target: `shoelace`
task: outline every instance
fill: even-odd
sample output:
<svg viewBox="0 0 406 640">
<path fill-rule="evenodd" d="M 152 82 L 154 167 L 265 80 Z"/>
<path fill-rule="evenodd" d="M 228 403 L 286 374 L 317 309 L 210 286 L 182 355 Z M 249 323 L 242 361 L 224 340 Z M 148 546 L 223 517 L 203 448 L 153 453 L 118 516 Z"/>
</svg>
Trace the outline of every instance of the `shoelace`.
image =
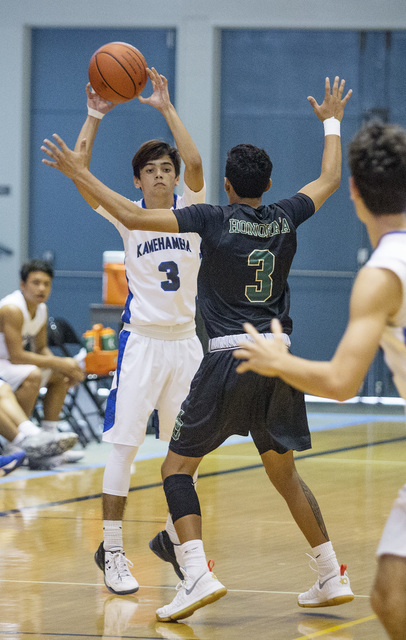
<svg viewBox="0 0 406 640">
<path fill-rule="evenodd" d="M 110 561 L 117 573 L 117 577 L 121 579 L 121 578 L 126 577 L 132 577 L 128 567 L 133 567 L 132 561 L 127 558 L 124 553 L 118 551 L 113 553 Z"/>
<path fill-rule="evenodd" d="M 309 565 L 310 569 L 317 573 L 318 573 L 318 571 L 317 562 L 315 558 L 306 552 L 306 555 L 310 558 Z M 312 565 L 314 564 L 315 566 Z"/>
<path fill-rule="evenodd" d="M 306 552 L 306 555 L 310 558 L 309 565 L 309 566 L 314 572 L 318 573 L 317 562 L 315 558 Z M 340 567 L 339 572 L 340 570 L 340 576 L 343 577 L 347 569 L 347 565 L 345 564 L 341 564 Z M 316 566 L 316 569 L 312 564 L 313 562 Z"/>
</svg>

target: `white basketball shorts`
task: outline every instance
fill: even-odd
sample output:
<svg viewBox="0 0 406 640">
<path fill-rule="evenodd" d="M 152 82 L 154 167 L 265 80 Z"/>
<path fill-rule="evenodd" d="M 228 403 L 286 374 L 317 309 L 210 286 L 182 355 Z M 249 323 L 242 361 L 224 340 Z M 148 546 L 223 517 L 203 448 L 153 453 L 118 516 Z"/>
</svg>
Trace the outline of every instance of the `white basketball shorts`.
<svg viewBox="0 0 406 640">
<path fill-rule="evenodd" d="M 406 557 L 406 484 L 399 491 L 398 496 L 394 503 L 391 511 L 385 525 L 384 529 L 377 551 L 377 555 L 380 556 L 387 554 Z"/>
<path fill-rule="evenodd" d="M 0 359 L 0 378 L 9 384 L 14 393 L 18 389 L 31 372 L 36 369 L 36 365 L 24 364 L 13 364 L 8 360 Z M 41 386 L 46 386 L 52 372 L 50 369 L 41 369 Z"/>
<path fill-rule="evenodd" d="M 159 439 L 169 442 L 181 404 L 188 394 L 191 381 L 199 366 L 203 356 L 203 351 L 199 338 L 195 336 L 181 340 L 164 340 L 142 336 L 132 332 L 123 330 L 120 334 L 120 345 L 117 369 L 113 381 L 106 407 L 103 440 L 111 443 L 132 446 L 140 446 L 144 440 L 149 416 L 157 408 L 159 419 Z"/>
</svg>

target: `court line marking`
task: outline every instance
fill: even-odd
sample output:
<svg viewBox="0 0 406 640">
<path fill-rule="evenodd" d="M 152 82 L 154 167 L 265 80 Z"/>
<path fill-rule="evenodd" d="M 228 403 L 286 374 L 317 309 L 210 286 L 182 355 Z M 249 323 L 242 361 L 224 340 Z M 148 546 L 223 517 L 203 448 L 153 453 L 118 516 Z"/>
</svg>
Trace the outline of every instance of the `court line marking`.
<svg viewBox="0 0 406 640">
<path fill-rule="evenodd" d="M 392 438 L 371 442 L 362 443 L 348 447 L 343 447 L 317 452 L 311 452 L 300 455 L 294 457 L 296 461 L 324 456 L 361 449 L 406 441 L 406 436 L 400 436 L 402 437 Z M 4 517 L 30 511 L 50 508 L 90 500 L 102 498 L 103 493 L 98 493 L 53 502 L 49 502 L 37 505 L 30 505 L 0 512 L 0 517 Z M 203 473 L 199 475 L 199 481 L 206 478 L 259 469 L 263 468 L 262 461 L 260 463 L 233 468 L 220 471 Z M 135 487 L 130 487 L 129 492 L 138 491 L 161 487 L 163 482 L 156 482 Z"/>
<path fill-rule="evenodd" d="M 354 626 L 360 624 L 371 621 L 378 618 L 374 613 L 372 615 L 359 619 L 330 627 L 326 629 L 315 632 L 293 639 L 294 640 L 304 640 L 319 637 L 345 628 L 349 628 Z"/>
<path fill-rule="evenodd" d="M 39 585 L 80 586 L 102 587 L 105 588 L 104 583 L 91 583 L 52 581 L 20 580 L 4 579 L 0 579 L 0 583 Z M 227 589 L 228 593 L 239 593 L 283 595 L 290 595 L 297 596 L 300 592 L 283 591 L 248 589 Z M 176 586 L 170 585 L 140 585 L 140 588 L 145 589 L 166 589 L 174 590 Z M 358 599 L 370 599 L 369 595 L 358 594 L 353 596 Z"/>
</svg>

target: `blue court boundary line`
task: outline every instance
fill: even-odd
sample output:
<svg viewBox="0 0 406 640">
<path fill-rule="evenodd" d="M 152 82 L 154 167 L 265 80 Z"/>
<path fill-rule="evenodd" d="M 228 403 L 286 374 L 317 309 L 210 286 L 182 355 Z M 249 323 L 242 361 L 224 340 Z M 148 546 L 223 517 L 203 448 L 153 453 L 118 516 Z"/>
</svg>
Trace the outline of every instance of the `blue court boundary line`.
<svg viewBox="0 0 406 640">
<path fill-rule="evenodd" d="M 301 455 L 295 457 L 295 461 L 316 457 L 355 450 L 406 441 L 406 436 L 396 438 L 381 440 L 370 443 L 363 443 L 346 447 L 336 448 L 318 452 L 311 452 Z M 102 498 L 102 493 L 95 494 L 46 503 L 38 505 L 32 505 L 16 509 L 12 509 L 0 512 L 0 517 L 6 517 L 11 515 L 18 514 L 32 510 L 46 509 L 47 508 Z M 199 474 L 199 481 L 205 478 L 258 469 L 263 467 L 262 463 L 257 464 L 220 471 Z M 161 481 L 130 488 L 129 493 L 137 491 L 146 490 L 163 486 Z"/>
<path fill-rule="evenodd" d="M 337 414 L 326 412 L 311 412 L 307 414 L 309 421 L 317 419 L 322 419 L 328 421 L 315 425 L 309 425 L 310 434 L 318 432 L 363 425 L 372 422 L 404 422 L 406 426 L 406 415 L 386 414 Z M 0 478 L 0 490 L 5 488 L 4 485 L 20 481 L 29 480 L 75 471 L 81 471 L 105 467 L 106 461 L 82 465 L 76 464 L 74 468 L 58 468 L 47 471 L 27 471 L 27 475 L 16 478 L 13 474 Z M 139 451 L 134 463 L 164 457 L 167 453 L 161 451 L 146 453 Z M 220 447 L 247 442 L 253 442 L 251 435 L 246 436 L 240 436 L 238 435 L 230 436 Z"/>
</svg>

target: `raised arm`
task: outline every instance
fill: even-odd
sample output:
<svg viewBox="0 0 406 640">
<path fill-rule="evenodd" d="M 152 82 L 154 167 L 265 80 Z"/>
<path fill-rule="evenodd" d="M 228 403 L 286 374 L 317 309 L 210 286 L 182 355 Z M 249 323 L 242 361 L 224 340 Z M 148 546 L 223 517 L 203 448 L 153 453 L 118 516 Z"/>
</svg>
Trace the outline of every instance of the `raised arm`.
<svg viewBox="0 0 406 640">
<path fill-rule="evenodd" d="M 271 327 L 275 334 L 275 340 L 266 340 L 248 323 L 244 327 L 255 341 L 234 352 L 235 357 L 244 361 L 236 369 L 240 373 L 250 370 L 271 377 L 279 376 L 286 382 L 306 393 L 343 401 L 356 395 L 374 357 L 387 322 L 397 311 L 402 301 L 402 290 L 400 280 L 393 272 L 385 269 L 365 267 L 359 273 L 353 287 L 350 305 L 350 318 L 345 332 L 331 361 L 325 362 L 307 360 L 293 356 L 287 350 L 280 338 L 281 330 L 279 321 L 273 319 Z"/>
<path fill-rule="evenodd" d="M 107 113 L 112 110 L 115 104 L 103 99 L 92 90 L 89 82 L 86 87 L 88 115 L 81 129 L 75 145 L 75 150 L 79 150 L 82 141 L 86 139 L 86 160 L 87 166 L 89 169 L 94 140 L 102 118 Z M 100 203 L 96 200 L 80 185 L 75 183 L 78 190 L 86 201 L 93 209 L 97 209 Z"/>
<path fill-rule="evenodd" d="M 88 158 L 86 146 L 86 139 L 82 140 L 77 151 L 72 151 L 56 133 L 52 136 L 58 144 L 53 143 L 49 139 L 45 139 L 41 149 L 50 159 L 43 158 L 42 162 L 48 166 L 57 169 L 72 180 L 78 188 L 83 188 L 89 196 L 102 206 L 110 215 L 130 230 L 141 229 L 156 231 L 178 232 L 179 228 L 176 217 L 171 210 L 162 209 L 146 210 L 139 207 L 134 203 L 106 186 L 93 175 L 88 168 L 87 163 Z"/>
<path fill-rule="evenodd" d="M 340 129 L 340 123 L 343 117 L 345 107 L 352 94 L 352 90 L 348 91 L 343 99 L 345 81 L 336 76 L 331 90 L 330 81 L 327 77 L 325 83 L 325 93 L 323 102 L 320 106 L 313 96 L 307 97 L 318 119 L 325 123 L 325 133 L 321 172 L 319 178 L 303 187 L 300 192 L 306 194 L 313 200 L 316 210 L 338 189 L 341 179 L 341 167 L 342 159 Z"/>
<path fill-rule="evenodd" d="M 138 100 L 144 104 L 148 104 L 156 108 L 164 117 L 172 133 L 177 147 L 185 166 L 184 175 L 184 180 L 188 187 L 194 192 L 198 192 L 202 189 L 204 185 L 202 161 L 199 153 L 189 133 L 180 118 L 170 100 L 168 89 L 167 79 L 153 68 L 147 70 L 153 87 L 153 92 L 150 97 L 146 98 L 139 96 Z"/>
</svg>

